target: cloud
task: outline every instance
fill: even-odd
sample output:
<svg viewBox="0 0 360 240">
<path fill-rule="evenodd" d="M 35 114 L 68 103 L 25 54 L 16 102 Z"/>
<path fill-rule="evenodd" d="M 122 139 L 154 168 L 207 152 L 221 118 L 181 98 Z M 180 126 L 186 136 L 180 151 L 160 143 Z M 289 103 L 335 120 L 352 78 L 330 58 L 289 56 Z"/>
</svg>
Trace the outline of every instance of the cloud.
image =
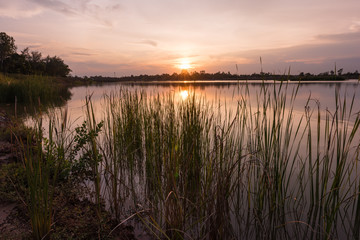
<svg viewBox="0 0 360 240">
<path fill-rule="evenodd" d="M 75 75 L 86 76 L 84 75 L 91 76 L 98 75 L 109 76 L 113 76 L 114 72 L 115 72 L 120 76 L 133 73 L 134 71 L 134 66 L 132 66 L 128 64 L 117 64 L 107 63 L 96 61 L 69 61 L 68 63 L 73 71 L 74 76 Z"/>
<path fill-rule="evenodd" d="M 133 42 L 135 44 L 142 44 L 149 45 L 155 47 L 157 47 L 158 43 L 156 41 L 150 40 L 141 40 L 143 41 Z"/>
<path fill-rule="evenodd" d="M 306 72 L 310 72 L 317 73 L 332 70 L 336 61 L 337 68 L 344 68 L 344 71 L 354 71 L 360 69 L 360 48 L 358 47 L 360 42 L 360 31 L 354 32 L 347 32 L 336 34 L 325 34 L 314 37 L 313 41 L 288 47 L 274 48 L 255 49 L 243 51 L 225 52 L 218 54 L 212 54 L 208 56 L 212 63 L 210 70 L 216 71 L 224 69 L 224 71 L 234 71 L 235 64 L 238 64 L 239 72 L 246 73 L 258 72 L 260 68 L 259 57 L 262 56 L 263 68 L 265 72 L 273 72 L 280 73 L 291 67 L 291 73 Z"/>
<path fill-rule="evenodd" d="M 86 53 L 80 52 L 71 52 L 72 55 L 83 56 L 92 56 L 97 54 Z"/>
<path fill-rule="evenodd" d="M 116 11 L 123 10 L 123 6 L 119 4 L 113 4 L 115 5 L 110 5 L 105 8 L 109 11 Z"/>
<path fill-rule="evenodd" d="M 75 8 L 61 1 L 55 0 L 30 0 L 35 3 L 45 8 L 51 9 L 55 11 L 57 11 L 66 15 L 72 16 L 76 15 L 76 11 L 77 12 Z"/>
<path fill-rule="evenodd" d="M 336 34 L 327 34 L 319 35 L 315 38 L 322 40 L 328 40 L 336 42 L 341 42 L 356 41 L 360 41 L 360 29 L 356 30 L 358 31 L 344 33 Z"/>
<path fill-rule="evenodd" d="M 88 18 L 104 26 L 111 27 L 114 25 L 114 21 L 112 19 L 112 15 L 119 12 L 123 10 L 122 5 L 109 3 L 100 5 L 94 3 L 90 0 L 20 0 L 13 0 L 9 1 L 0 1 L 0 17 L 5 17 L 17 19 L 24 18 L 30 18 L 45 12 L 47 10 L 51 10 L 59 13 L 64 15 L 68 17 L 73 17 Z"/>
<path fill-rule="evenodd" d="M 0 15 L 1 17 L 5 17 L 17 19 L 24 18 L 29 18 L 37 15 L 43 12 L 43 8 L 42 7 L 37 5 L 37 4 L 32 3 L 25 0 L 18 0 L 16 1 L 4 1 L 0 2 Z"/>
<path fill-rule="evenodd" d="M 33 48 L 37 49 L 42 47 L 44 45 L 40 43 L 23 43 L 24 46 L 25 44 L 28 48 L 32 49 Z"/>
</svg>

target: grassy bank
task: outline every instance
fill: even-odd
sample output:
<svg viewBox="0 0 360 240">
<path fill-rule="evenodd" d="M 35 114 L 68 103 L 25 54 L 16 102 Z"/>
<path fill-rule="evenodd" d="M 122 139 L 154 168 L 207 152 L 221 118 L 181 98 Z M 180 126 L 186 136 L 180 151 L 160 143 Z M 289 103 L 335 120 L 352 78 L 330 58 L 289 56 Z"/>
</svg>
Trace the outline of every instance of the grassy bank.
<svg viewBox="0 0 360 240">
<path fill-rule="evenodd" d="M 109 232 L 113 230 L 117 224 L 105 210 L 103 205 L 97 205 L 87 199 L 90 193 L 84 183 L 87 178 L 87 174 L 83 172 L 83 168 L 74 159 L 74 155 L 85 158 L 79 151 L 83 143 L 87 143 L 86 136 L 79 134 L 74 136 L 68 128 L 68 120 L 66 114 L 61 118 L 57 119 L 50 112 L 47 118 L 51 121 L 45 130 L 42 125 L 42 119 L 39 114 L 33 118 L 34 126 L 30 128 L 25 126 L 19 118 L 11 117 L 0 111 L 0 239 L 113 239 L 119 237 L 123 239 L 134 239 L 132 227 L 122 226 L 114 230 L 110 237 Z M 75 137 L 81 143 L 73 145 Z"/>
<path fill-rule="evenodd" d="M 53 105 L 55 106 L 59 106 L 65 103 L 71 96 L 69 89 L 69 87 L 63 84 L 55 78 L 53 77 L 38 76 L 34 75 L 29 76 L 25 75 L 15 75 L 7 76 L 0 73 L 0 103 L 5 103 L 18 104 L 30 106 L 37 106 L 42 105 L 49 106 Z"/>
</svg>

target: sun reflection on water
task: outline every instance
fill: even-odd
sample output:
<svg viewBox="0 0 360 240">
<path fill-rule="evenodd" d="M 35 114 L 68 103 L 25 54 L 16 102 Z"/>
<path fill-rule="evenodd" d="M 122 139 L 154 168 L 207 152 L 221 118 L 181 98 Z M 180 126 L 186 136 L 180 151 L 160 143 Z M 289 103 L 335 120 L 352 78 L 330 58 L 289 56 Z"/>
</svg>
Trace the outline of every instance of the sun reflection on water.
<svg viewBox="0 0 360 240">
<path fill-rule="evenodd" d="M 182 90 L 180 93 L 180 95 L 182 99 L 182 100 L 186 100 L 188 98 L 189 94 L 187 90 Z"/>
</svg>

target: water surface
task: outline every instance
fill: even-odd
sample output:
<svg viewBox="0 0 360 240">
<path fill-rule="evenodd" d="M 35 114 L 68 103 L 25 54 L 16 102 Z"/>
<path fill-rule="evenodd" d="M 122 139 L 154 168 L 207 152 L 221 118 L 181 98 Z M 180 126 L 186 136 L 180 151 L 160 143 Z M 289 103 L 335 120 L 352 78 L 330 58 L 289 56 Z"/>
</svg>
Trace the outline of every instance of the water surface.
<svg viewBox="0 0 360 240">
<path fill-rule="evenodd" d="M 83 119 L 83 109 L 85 102 L 85 98 L 90 95 L 93 103 L 96 110 L 97 118 L 101 119 L 104 112 L 103 100 L 104 95 L 115 93 L 123 89 L 127 89 L 131 91 L 144 91 L 148 96 L 165 95 L 170 93 L 174 94 L 177 101 L 185 100 L 190 95 L 194 93 L 199 97 L 204 97 L 207 102 L 215 104 L 220 101 L 227 106 L 229 111 L 235 111 L 239 99 L 245 96 L 245 91 L 249 90 L 250 94 L 250 102 L 256 103 L 256 99 L 259 94 L 264 83 L 268 87 L 269 91 L 273 91 L 273 83 L 278 87 L 287 88 L 287 92 L 290 96 L 293 90 L 298 87 L 298 82 L 290 82 L 284 83 L 269 81 L 264 82 L 260 81 L 238 82 L 240 81 L 199 81 L 195 82 L 189 81 L 169 81 L 165 82 L 149 82 L 127 83 L 111 83 L 98 86 L 89 86 L 75 87 L 71 89 L 72 96 L 65 106 L 69 111 L 73 124 L 81 123 Z M 300 84 L 294 107 L 294 112 L 299 116 L 304 113 L 304 109 L 310 99 L 309 106 L 314 106 L 319 103 L 322 110 L 331 112 L 335 111 L 335 95 L 337 90 L 342 99 L 350 104 L 354 95 L 355 108 L 353 112 L 360 112 L 360 88 L 357 80 L 349 80 L 339 82 L 305 82 Z"/>
</svg>

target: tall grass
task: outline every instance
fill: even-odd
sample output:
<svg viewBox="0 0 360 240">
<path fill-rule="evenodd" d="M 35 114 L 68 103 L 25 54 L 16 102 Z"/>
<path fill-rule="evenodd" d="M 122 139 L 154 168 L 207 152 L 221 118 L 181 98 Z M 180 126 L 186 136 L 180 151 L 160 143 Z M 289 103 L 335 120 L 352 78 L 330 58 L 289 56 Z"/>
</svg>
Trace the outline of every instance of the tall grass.
<svg viewBox="0 0 360 240">
<path fill-rule="evenodd" d="M 121 91 L 104 99 L 107 106 L 105 113 L 105 131 L 101 144 L 104 157 L 106 198 L 110 204 L 110 209 L 119 220 L 131 211 L 139 211 L 139 206 L 150 211 L 145 215 L 138 215 L 144 224 L 159 238 L 179 239 L 188 238 L 222 239 L 241 238 L 330 238 L 344 236 L 352 238 L 360 235 L 357 230 L 359 181 L 357 164 L 359 148 L 359 114 L 353 112 L 354 103 L 347 104 L 337 92 L 335 113 L 323 112 L 310 98 L 301 118 L 294 115 L 293 108 L 299 86 L 292 89 L 286 84 L 263 85 L 255 103 L 248 100 L 252 97 L 247 87 L 241 90 L 236 112 L 228 112 L 225 102 L 209 103 L 200 96 L 193 94 L 184 101 L 178 100 L 174 94 L 159 96 L 148 96 L 142 92 Z"/>
<path fill-rule="evenodd" d="M 39 101 L 44 105 L 53 105 L 57 106 L 62 105 L 70 98 L 71 94 L 67 86 L 61 84 L 53 78 L 49 77 L 35 75 L 31 76 L 22 75 L 21 77 L 17 78 L 14 76 L 6 76 L 0 73 L 0 103 L 12 103 L 16 102 L 21 104 L 25 104 L 34 106 L 38 106 Z"/>
<path fill-rule="evenodd" d="M 68 122 L 67 111 L 64 111 L 60 117 L 55 119 L 55 115 L 49 115 L 49 123 L 47 131 L 47 137 L 45 137 L 42 121 L 42 117 L 38 117 L 34 119 L 35 126 L 28 134 L 25 143 L 22 138 L 16 137 L 22 148 L 22 160 L 26 175 L 27 190 L 26 191 L 25 201 L 27 205 L 28 213 L 31 221 L 32 233 L 34 239 L 49 239 L 53 222 L 53 203 L 55 190 L 58 185 L 58 179 L 64 177 L 68 165 L 67 160 L 69 149 L 71 142 L 68 142 L 68 130 L 67 126 Z"/>
<path fill-rule="evenodd" d="M 358 211 L 354 206 L 354 201 L 358 196 L 358 191 L 356 188 L 359 179 L 357 162 L 359 158 L 358 154 L 359 150 L 359 126 L 360 122 L 359 113 L 357 113 L 355 120 L 353 115 L 354 99 L 349 103 L 339 97 L 338 91 L 335 92 L 336 108 L 335 113 L 326 112 L 325 117 L 325 124 L 321 124 L 321 117 L 319 108 L 316 112 L 316 131 L 313 133 L 310 121 L 313 113 L 308 110 L 306 114 L 308 125 L 307 147 L 309 162 L 308 167 L 309 177 L 308 188 L 310 192 L 310 197 L 311 205 L 309 206 L 308 221 L 313 227 L 317 231 L 312 233 L 319 236 L 322 232 L 326 237 L 347 238 L 356 237 L 358 230 L 356 229 L 357 223 L 349 220 L 353 218 L 353 211 Z M 354 228 L 355 232 L 346 232 L 346 235 L 337 235 L 336 229 L 347 229 L 349 225 Z M 314 144 L 317 150 L 312 150 Z"/>
<path fill-rule="evenodd" d="M 185 100 L 178 99 L 174 93 L 152 96 L 140 91 L 122 90 L 103 97 L 104 117 L 98 124 L 90 97 L 86 101 L 86 122 L 76 130 L 77 136 L 73 142 L 78 151 L 81 147 L 85 153 L 87 167 L 91 170 L 95 196 L 94 200 L 100 209 L 103 198 L 109 210 L 119 222 L 131 215 L 136 217 L 158 239 L 286 239 L 359 238 L 360 202 L 359 154 L 360 150 L 360 114 L 356 112 L 354 99 L 349 103 L 336 91 L 334 97 L 336 108 L 334 112 L 322 110 L 319 102 L 310 96 L 301 116 L 293 111 L 299 86 L 291 88 L 285 83 L 270 85 L 263 85 L 260 91 L 252 93 L 247 85 L 238 89 L 233 100 L 238 104 L 231 110 L 224 101 L 207 102 L 204 97 L 193 93 Z"/>
</svg>

